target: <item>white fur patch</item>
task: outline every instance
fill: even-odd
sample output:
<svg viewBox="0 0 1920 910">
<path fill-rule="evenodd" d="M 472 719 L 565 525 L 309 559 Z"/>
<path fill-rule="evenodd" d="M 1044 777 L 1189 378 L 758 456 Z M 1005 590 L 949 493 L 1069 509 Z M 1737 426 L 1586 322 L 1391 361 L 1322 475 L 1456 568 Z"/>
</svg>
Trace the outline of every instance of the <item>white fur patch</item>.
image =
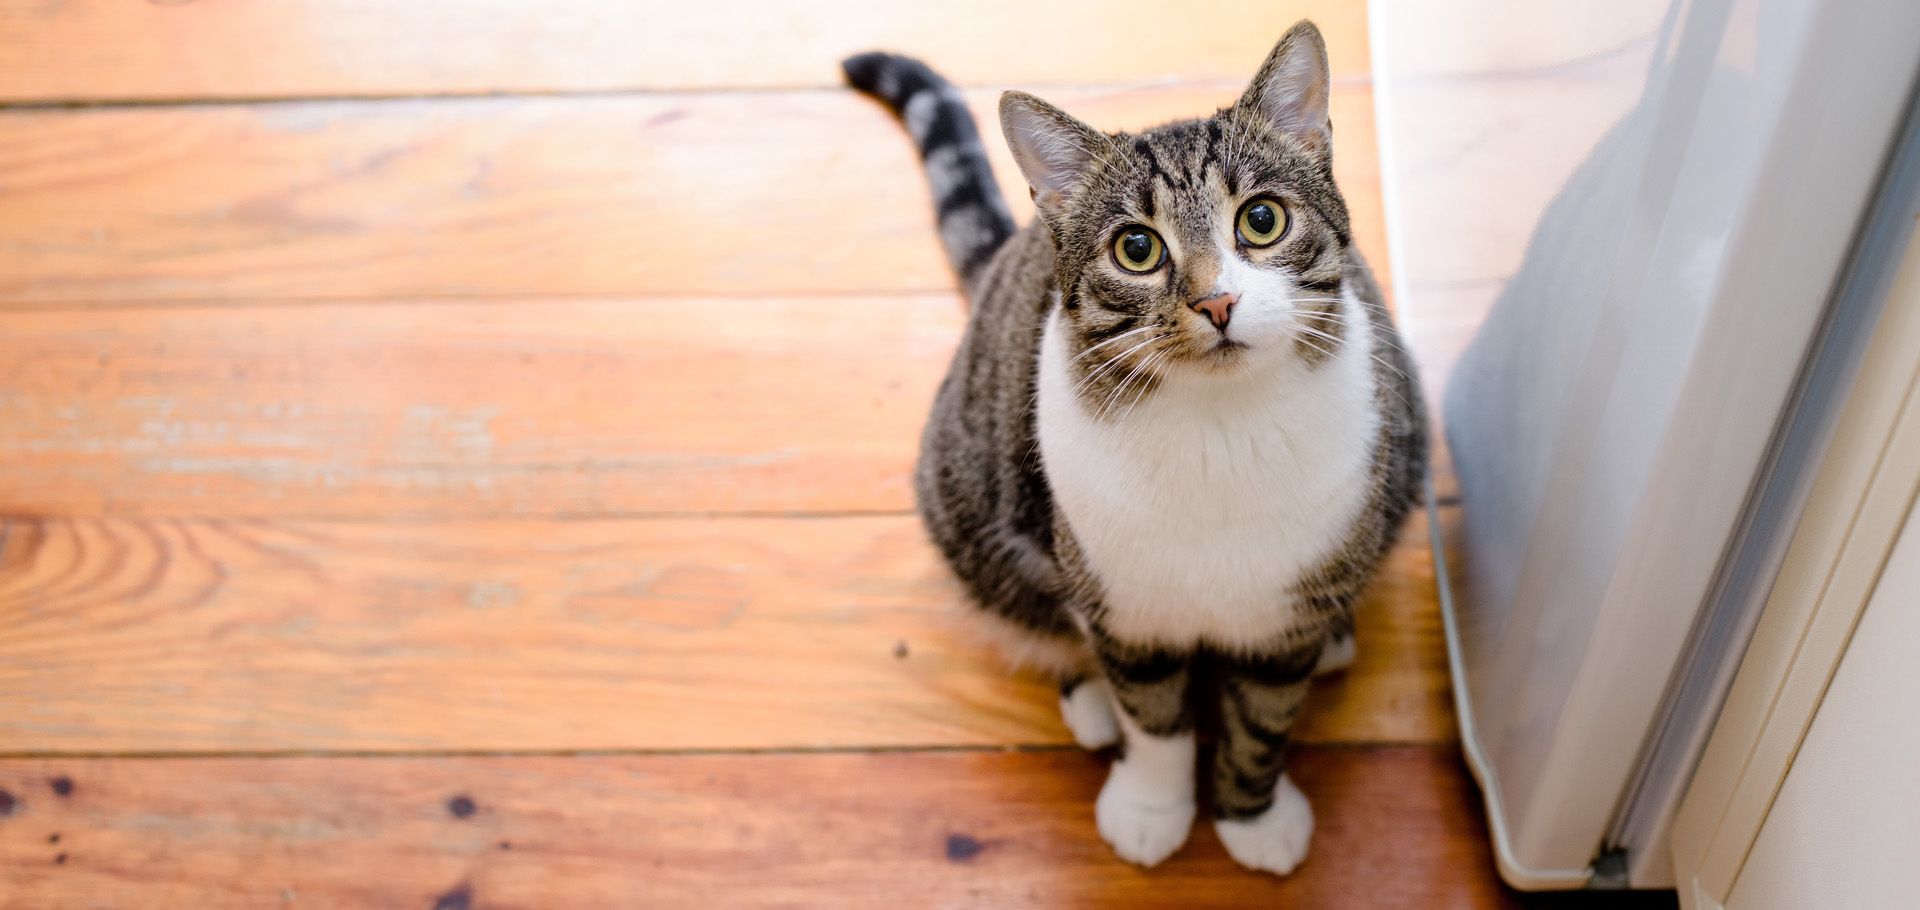
<svg viewBox="0 0 1920 910">
<path fill-rule="evenodd" d="M 1208 294 L 1233 294 L 1239 297 L 1226 332 L 1227 336 L 1269 354 L 1283 352 L 1291 346 L 1301 325 L 1324 332 L 1329 328 L 1315 320 L 1298 317 L 1295 312 L 1293 281 L 1284 271 L 1253 266 L 1238 253 L 1231 225 L 1223 222 L 1215 239 L 1215 253 L 1221 267 L 1215 285 Z M 1326 346 L 1322 339 L 1311 339 L 1311 333 L 1303 333 L 1316 343 Z"/>
<path fill-rule="evenodd" d="M 1318 676 L 1343 671 L 1350 667 L 1356 657 L 1357 649 L 1354 636 L 1348 635 L 1327 641 L 1312 674 Z"/>
<path fill-rule="evenodd" d="M 1072 688 L 1070 694 L 1062 696 L 1060 705 L 1062 718 L 1078 745 L 1089 750 L 1098 750 L 1114 744 L 1119 740 L 1119 729 L 1108 685 L 1104 678 L 1095 677 L 1084 680 Z"/>
<path fill-rule="evenodd" d="M 1343 296 L 1344 342 L 1331 358 L 1310 368 L 1294 348 L 1292 304 L 1261 269 L 1234 270 L 1229 279 L 1260 284 L 1244 286 L 1228 332 L 1251 346 L 1237 369 L 1228 371 L 1170 367 L 1156 392 L 1107 420 L 1095 420 L 1074 391 L 1062 313 L 1055 311 L 1043 341 L 1038 384 L 1037 431 L 1050 487 L 1088 562 L 1106 591 L 1106 630 L 1125 641 L 1183 646 L 1204 642 L 1226 647 L 1265 645 L 1292 628 L 1291 589 L 1303 573 L 1317 566 L 1340 546 L 1365 502 L 1379 418 L 1373 401 L 1372 326 L 1359 302 Z"/>
<path fill-rule="evenodd" d="M 1218 819 L 1215 823 L 1216 833 L 1232 857 L 1242 865 L 1252 869 L 1286 875 L 1293 871 L 1306 856 L 1314 827 L 1311 808 L 1306 798 L 1288 776 L 1280 777 L 1273 805 L 1260 815 L 1250 819 Z"/>
<path fill-rule="evenodd" d="M 1170 737 L 1154 737 L 1143 733 L 1123 711 L 1114 711 L 1126 737 L 1125 758 L 1114 763 L 1095 805 L 1097 829 L 1121 859 L 1140 865 L 1152 867 L 1177 851 L 1188 837 L 1195 814 L 1195 739 L 1191 733 Z"/>
</svg>

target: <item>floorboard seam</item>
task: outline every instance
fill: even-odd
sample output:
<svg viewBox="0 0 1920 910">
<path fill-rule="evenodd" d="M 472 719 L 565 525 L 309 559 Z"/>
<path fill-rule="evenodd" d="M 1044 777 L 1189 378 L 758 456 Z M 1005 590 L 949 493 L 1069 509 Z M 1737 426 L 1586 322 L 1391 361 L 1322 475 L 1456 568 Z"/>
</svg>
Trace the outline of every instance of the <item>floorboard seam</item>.
<svg viewBox="0 0 1920 910">
<path fill-rule="evenodd" d="M 157 108 L 182 109 L 336 103 L 402 103 L 423 101 L 636 98 L 672 96 L 727 96 L 850 93 L 854 90 L 837 84 L 797 83 L 755 86 L 574 88 L 527 88 L 492 90 L 448 90 L 398 93 L 352 92 L 219 97 L 197 96 L 117 97 L 11 100 L 0 101 L 0 112 L 47 112 Z M 1069 91 L 1132 91 L 1167 88 L 1217 88 L 1234 94 L 1245 88 L 1246 79 L 1221 77 L 1173 78 L 1091 82 L 967 82 L 957 85 L 962 91 L 991 91 L 1015 86 L 1039 93 Z M 1332 78 L 1333 88 L 1345 90 L 1371 87 L 1371 75 L 1349 74 Z"/>
<path fill-rule="evenodd" d="M 685 748 L 474 750 L 446 749 L 392 750 L 150 751 L 52 752 L 0 752 L 0 761 L 123 760 L 159 760 L 373 759 L 685 757 L 892 754 L 1029 754 L 1085 752 L 1072 743 L 1031 743 L 1027 744 L 973 744 L 939 745 L 703 748 Z M 1395 749 L 1458 749 L 1456 740 L 1397 740 L 1381 741 L 1305 742 L 1296 748 L 1329 751 L 1383 751 Z"/>
</svg>

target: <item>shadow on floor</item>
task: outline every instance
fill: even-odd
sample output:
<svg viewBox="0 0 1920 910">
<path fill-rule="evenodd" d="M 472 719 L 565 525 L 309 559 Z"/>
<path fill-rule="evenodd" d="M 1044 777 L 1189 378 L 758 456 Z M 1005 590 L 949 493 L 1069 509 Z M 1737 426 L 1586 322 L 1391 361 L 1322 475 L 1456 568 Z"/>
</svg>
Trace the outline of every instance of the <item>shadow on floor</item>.
<svg viewBox="0 0 1920 910">
<path fill-rule="evenodd" d="M 1526 910 L 1676 910 L 1679 906 L 1675 892 L 1668 890 L 1655 891 L 1592 891 L 1516 894 L 1518 905 Z"/>
</svg>

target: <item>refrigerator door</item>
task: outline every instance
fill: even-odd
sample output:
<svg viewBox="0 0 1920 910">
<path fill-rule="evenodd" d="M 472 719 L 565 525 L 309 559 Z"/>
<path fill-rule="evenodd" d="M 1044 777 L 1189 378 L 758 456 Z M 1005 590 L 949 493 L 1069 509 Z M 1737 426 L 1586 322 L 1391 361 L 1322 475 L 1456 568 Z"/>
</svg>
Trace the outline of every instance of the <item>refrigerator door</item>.
<svg viewBox="0 0 1920 910">
<path fill-rule="evenodd" d="M 1503 874 L 1520 888 L 1585 885 L 1731 540 L 1881 171 L 1920 62 L 1920 4 L 1895 0 L 1539 0 L 1535 2 L 1372 0 L 1371 17 L 1389 234 L 1400 316 L 1424 363 L 1443 368 L 1464 343 L 1444 394 L 1444 424 L 1465 508 L 1450 554 L 1449 629 L 1464 744 L 1485 791 Z"/>
</svg>

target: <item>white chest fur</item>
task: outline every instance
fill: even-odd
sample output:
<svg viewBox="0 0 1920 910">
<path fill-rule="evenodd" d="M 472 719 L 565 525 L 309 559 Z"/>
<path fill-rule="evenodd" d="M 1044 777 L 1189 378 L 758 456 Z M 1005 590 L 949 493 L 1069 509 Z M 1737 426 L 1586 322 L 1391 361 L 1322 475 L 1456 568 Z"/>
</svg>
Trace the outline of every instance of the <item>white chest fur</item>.
<svg viewBox="0 0 1920 910">
<path fill-rule="evenodd" d="M 1051 490 L 1087 560 L 1106 592 L 1106 629 L 1126 641 L 1183 645 L 1205 642 L 1223 646 L 1259 644 L 1285 632 L 1293 622 L 1292 585 L 1339 547 L 1363 504 L 1379 419 L 1374 408 L 1370 324 L 1350 298 L 1342 303 L 1348 335 L 1336 356 L 1312 369 L 1293 356 L 1272 356 L 1232 376 L 1170 374 L 1157 390 L 1118 420 L 1095 421 L 1073 392 L 1060 313 L 1052 315 L 1043 341 L 1038 383 L 1037 432 Z"/>
</svg>

